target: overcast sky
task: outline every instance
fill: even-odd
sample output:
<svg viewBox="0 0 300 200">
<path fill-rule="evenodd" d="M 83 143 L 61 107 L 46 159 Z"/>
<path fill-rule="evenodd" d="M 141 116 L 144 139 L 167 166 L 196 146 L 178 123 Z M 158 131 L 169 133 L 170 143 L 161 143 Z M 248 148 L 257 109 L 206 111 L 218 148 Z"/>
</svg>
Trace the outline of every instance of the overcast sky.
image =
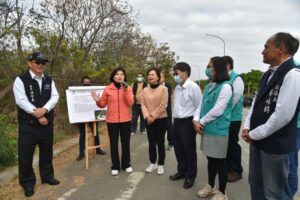
<svg viewBox="0 0 300 200">
<path fill-rule="evenodd" d="M 140 13 L 138 21 L 143 32 L 150 33 L 157 42 L 167 42 L 173 51 L 180 57 L 179 61 L 184 61 L 190 64 L 192 68 L 192 79 L 206 78 L 204 72 L 210 57 L 223 55 L 223 41 L 214 37 L 206 36 L 206 34 L 212 34 L 222 37 L 225 41 L 225 54 L 233 57 L 236 71 L 241 72 L 247 72 L 253 69 L 258 69 L 264 71 L 267 69 L 267 65 L 262 62 L 262 50 L 267 39 L 272 35 L 278 32 L 288 32 L 300 39 L 300 0 L 235 0 L 128 0 L 134 9 Z M 300 49 L 294 58 L 300 62 Z"/>
</svg>

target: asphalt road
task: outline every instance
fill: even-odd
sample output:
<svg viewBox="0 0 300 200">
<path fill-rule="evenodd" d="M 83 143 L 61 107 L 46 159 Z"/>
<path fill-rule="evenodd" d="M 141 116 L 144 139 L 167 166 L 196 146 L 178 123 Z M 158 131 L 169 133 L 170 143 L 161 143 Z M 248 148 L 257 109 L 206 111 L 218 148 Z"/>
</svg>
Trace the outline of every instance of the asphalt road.
<svg viewBox="0 0 300 200">
<path fill-rule="evenodd" d="M 80 200 L 84 199 L 87 200 L 149 200 L 157 199 L 168 200 L 187 200 L 200 199 L 196 196 L 196 192 L 207 183 L 207 162 L 205 156 L 198 150 L 198 174 L 193 188 L 187 189 L 183 189 L 183 180 L 173 182 L 169 180 L 169 175 L 173 174 L 176 170 L 176 159 L 173 151 L 166 151 L 165 175 L 157 175 L 156 172 L 149 173 L 145 173 L 145 169 L 148 164 L 148 146 L 147 139 L 145 135 L 138 134 L 132 137 L 131 156 L 134 173 L 128 174 L 122 170 L 117 177 L 110 174 L 110 155 L 98 156 L 93 160 L 90 161 L 90 167 L 87 171 L 84 167 L 84 161 L 72 161 L 68 163 L 63 167 L 56 171 L 57 176 L 61 181 L 60 186 L 50 187 L 51 186 L 43 187 L 50 192 L 44 192 L 38 191 L 34 198 L 55 199 L 61 200 L 65 199 Z M 235 183 L 230 183 L 226 186 L 229 199 L 236 200 L 245 200 L 250 199 L 249 195 L 249 186 L 247 182 L 248 170 L 248 156 L 247 145 L 243 143 L 243 165 L 245 170 L 243 179 Z M 201 137 L 197 136 L 197 144 Z M 73 154 L 71 156 L 75 158 Z"/>
<path fill-rule="evenodd" d="M 37 183 L 35 196 L 26 199 L 83 200 L 151 200 L 155 199 L 160 200 L 196 200 L 200 199 L 196 195 L 197 191 L 203 187 L 207 182 L 207 160 L 200 150 L 199 145 L 201 136 L 197 136 L 198 173 L 193 187 L 189 189 L 183 189 L 183 180 L 175 181 L 170 181 L 169 176 L 176 172 L 177 162 L 173 151 L 166 151 L 165 171 L 165 175 L 157 175 L 156 171 L 151 173 L 146 173 L 145 169 L 149 163 L 148 158 L 148 144 L 146 135 L 138 134 L 131 137 L 131 162 L 133 169 L 133 173 L 129 174 L 123 171 L 117 176 L 112 176 L 110 169 L 111 164 L 109 152 L 109 149 L 106 150 L 108 154 L 104 156 L 96 155 L 95 159 L 90 160 L 90 165 L 88 170 L 85 169 L 84 160 L 80 161 L 75 161 L 78 151 L 77 146 L 63 154 L 60 162 L 55 161 L 55 170 L 56 176 L 62 183 L 58 186 L 41 185 L 39 181 Z M 249 185 L 247 180 L 248 176 L 248 171 L 249 145 L 243 141 L 239 140 L 242 147 L 242 164 L 244 169 L 243 178 L 237 182 L 233 183 L 228 183 L 226 188 L 227 194 L 230 200 L 250 200 L 250 192 Z M 21 189 L 18 189 L 19 197 L 24 197 Z M 102 141 L 106 139 L 102 135 Z"/>
<path fill-rule="evenodd" d="M 199 145 L 201 136 L 197 136 L 198 173 L 194 186 L 190 189 L 183 189 L 183 180 L 175 181 L 170 181 L 169 176 L 176 172 L 177 162 L 173 151 L 166 151 L 165 171 L 165 175 L 157 175 L 156 171 L 151 173 L 145 173 L 145 167 L 149 164 L 148 157 L 148 144 L 146 135 L 137 134 L 131 137 L 131 163 L 134 171 L 130 175 L 123 171 L 117 176 L 112 176 L 110 173 L 111 160 L 109 155 L 103 156 L 98 156 L 93 160 L 90 161 L 90 167 L 87 171 L 84 167 L 84 161 L 72 161 L 68 163 L 57 172 L 58 177 L 62 182 L 60 186 L 56 186 L 48 193 L 40 193 L 34 198 L 43 197 L 49 199 L 55 199 L 62 200 L 66 199 L 79 200 L 85 199 L 86 200 L 148 200 L 158 199 L 165 200 L 195 200 L 199 199 L 196 195 L 197 191 L 203 187 L 207 182 L 207 160 L 200 150 Z M 239 181 L 235 183 L 228 183 L 226 191 L 230 200 L 246 200 L 250 199 L 249 185 L 247 181 L 248 173 L 248 168 L 249 146 L 245 142 L 241 141 L 243 152 L 242 160 L 244 169 L 243 178 Z M 69 155 L 75 158 L 75 155 Z"/>
</svg>

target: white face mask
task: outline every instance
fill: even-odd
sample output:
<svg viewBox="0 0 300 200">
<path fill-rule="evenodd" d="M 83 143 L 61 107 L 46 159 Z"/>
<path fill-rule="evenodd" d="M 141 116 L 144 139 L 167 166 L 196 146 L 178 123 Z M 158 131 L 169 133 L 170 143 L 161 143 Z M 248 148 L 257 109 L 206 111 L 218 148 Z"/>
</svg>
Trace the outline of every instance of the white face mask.
<svg viewBox="0 0 300 200">
<path fill-rule="evenodd" d="M 176 76 L 173 76 L 175 82 L 178 84 L 182 82 L 182 80 L 179 75 L 174 75 Z"/>
<path fill-rule="evenodd" d="M 142 82 L 143 81 L 143 77 L 138 77 L 135 79 L 139 82 Z"/>
</svg>

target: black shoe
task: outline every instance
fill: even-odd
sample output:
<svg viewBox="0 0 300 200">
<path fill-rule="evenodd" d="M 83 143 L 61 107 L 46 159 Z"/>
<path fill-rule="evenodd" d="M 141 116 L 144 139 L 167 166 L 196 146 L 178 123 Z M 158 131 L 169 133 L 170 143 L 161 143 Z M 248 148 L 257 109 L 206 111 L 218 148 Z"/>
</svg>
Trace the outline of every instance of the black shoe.
<svg viewBox="0 0 300 200">
<path fill-rule="evenodd" d="M 42 181 L 42 184 L 56 185 L 59 185 L 60 183 L 60 181 L 53 178 L 53 179 L 46 180 Z"/>
<path fill-rule="evenodd" d="M 75 159 L 78 161 L 82 160 L 84 158 L 84 154 L 79 154 L 79 156 Z"/>
<path fill-rule="evenodd" d="M 232 171 L 228 173 L 228 180 L 227 178 L 228 182 L 235 182 L 241 179 L 242 178 L 242 174 L 234 171 Z"/>
<path fill-rule="evenodd" d="M 26 197 L 28 197 L 33 196 L 34 192 L 33 188 L 27 188 L 29 189 L 24 189 L 24 193 Z"/>
<path fill-rule="evenodd" d="M 96 150 L 96 154 L 102 155 L 106 155 L 106 152 L 100 148 L 97 148 Z"/>
<path fill-rule="evenodd" d="M 194 183 L 194 179 L 185 179 L 185 181 L 183 187 L 186 189 L 188 189 L 192 187 Z"/>
<path fill-rule="evenodd" d="M 170 176 L 170 180 L 175 181 L 175 180 L 179 180 L 185 177 L 184 174 L 183 174 L 179 172 L 177 172 L 177 173 Z"/>
</svg>

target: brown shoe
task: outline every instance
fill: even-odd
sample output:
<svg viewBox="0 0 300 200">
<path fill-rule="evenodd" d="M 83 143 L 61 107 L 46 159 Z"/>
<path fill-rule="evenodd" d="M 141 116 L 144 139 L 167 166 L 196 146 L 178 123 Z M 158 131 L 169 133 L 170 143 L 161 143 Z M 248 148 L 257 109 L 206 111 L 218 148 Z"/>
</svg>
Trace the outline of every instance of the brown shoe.
<svg viewBox="0 0 300 200">
<path fill-rule="evenodd" d="M 228 173 L 228 182 L 235 182 L 241 179 L 242 178 L 242 174 L 241 174 L 237 172 L 232 171 Z"/>
</svg>

